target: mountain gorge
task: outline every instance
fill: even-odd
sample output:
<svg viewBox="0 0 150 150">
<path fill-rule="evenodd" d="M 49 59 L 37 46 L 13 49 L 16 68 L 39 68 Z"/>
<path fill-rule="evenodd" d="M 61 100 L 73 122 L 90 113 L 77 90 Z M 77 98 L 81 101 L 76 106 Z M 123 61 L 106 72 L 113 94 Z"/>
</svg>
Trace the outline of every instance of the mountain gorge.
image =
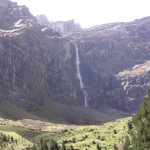
<svg viewBox="0 0 150 150">
<path fill-rule="evenodd" d="M 88 29 L 70 30 L 74 32 L 68 34 L 68 30 L 64 30 L 61 32 L 55 29 L 59 26 L 54 23 L 52 27 L 39 23 L 39 20 L 31 14 L 28 8 L 24 6 L 19 6 L 15 3 L 8 0 L 0 0 L 0 99 L 3 101 L 7 100 L 18 106 L 27 110 L 34 111 L 38 110 L 40 106 L 43 106 L 49 102 L 56 102 L 67 105 L 74 106 L 80 106 L 85 107 L 85 91 L 87 99 L 88 107 L 100 110 L 105 109 L 105 107 L 114 108 L 128 112 L 133 112 L 137 110 L 142 101 L 142 99 L 150 86 L 150 17 L 144 18 L 127 23 L 116 23 L 101 25 Z M 80 73 L 80 78 L 78 75 L 78 70 Z"/>
</svg>

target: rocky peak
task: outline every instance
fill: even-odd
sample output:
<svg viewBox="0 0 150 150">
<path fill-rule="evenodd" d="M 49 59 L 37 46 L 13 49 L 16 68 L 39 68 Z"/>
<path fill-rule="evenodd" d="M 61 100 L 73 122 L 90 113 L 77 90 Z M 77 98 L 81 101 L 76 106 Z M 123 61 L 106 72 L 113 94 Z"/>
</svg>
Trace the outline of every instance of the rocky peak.
<svg viewBox="0 0 150 150">
<path fill-rule="evenodd" d="M 36 17 L 38 22 L 41 26 L 45 26 L 49 27 L 58 32 L 62 34 L 63 35 L 67 35 L 74 34 L 74 33 L 82 31 L 81 26 L 80 28 L 80 24 L 75 23 L 74 20 L 62 21 L 50 22 L 45 15 L 39 15 L 37 16 Z"/>
<path fill-rule="evenodd" d="M 50 26 L 50 22 L 45 15 L 37 15 L 36 17 L 38 22 L 40 25 L 45 27 Z"/>
<path fill-rule="evenodd" d="M 68 21 L 59 21 L 51 23 L 51 25 L 50 26 L 55 30 L 65 35 L 68 35 L 73 34 L 77 32 L 80 32 L 82 30 L 80 26 L 80 24 L 77 24 L 73 21 L 75 20 L 70 20 Z"/>
<path fill-rule="evenodd" d="M 20 20 L 25 20 L 25 21 L 29 20 L 34 19 L 34 18 L 31 13 L 30 13 L 28 8 L 25 6 L 18 6 L 16 2 L 12 2 L 8 0 L 0 0 L 0 28 L 5 30 L 9 29 L 13 29 L 15 25 L 15 23 L 16 23 Z"/>
</svg>

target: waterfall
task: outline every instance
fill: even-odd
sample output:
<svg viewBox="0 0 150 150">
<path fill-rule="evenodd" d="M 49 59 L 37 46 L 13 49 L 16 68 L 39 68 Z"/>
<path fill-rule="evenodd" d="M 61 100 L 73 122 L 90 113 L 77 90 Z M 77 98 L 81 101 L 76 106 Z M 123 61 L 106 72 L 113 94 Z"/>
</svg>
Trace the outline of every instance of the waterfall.
<svg viewBox="0 0 150 150">
<path fill-rule="evenodd" d="M 85 88 L 81 74 L 80 69 L 80 61 L 79 56 L 78 47 L 75 43 L 76 58 L 76 62 L 77 72 L 77 77 L 79 80 L 80 84 L 80 88 L 82 89 L 84 96 L 84 105 L 85 107 L 89 107 L 88 98 L 88 94 L 86 90 L 85 89 Z"/>
<path fill-rule="evenodd" d="M 13 94 L 15 97 L 16 93 L 16 85 L 15 87 L 16 79 L 16 73 L 15 62 L 15 58 L 13 57 L 12 48 L 12 44 L 10 38 L 9 39 L 10 48 L 12 55 L 12 70 L 13 82 L 12 80 L 13 84 Z"/>
<path fill-rule="evenodd" d="M 12 65 L 13 77 L 13 83 L 14 93 L 14 97 L 16 94 L 16 88 L 15 84 L 16 80 L 16 73 L 15 64 L 15 60 L 13 60 Z M 13 59 L 14 59 L 14 58 L 13 57 Z"/>
</svg>

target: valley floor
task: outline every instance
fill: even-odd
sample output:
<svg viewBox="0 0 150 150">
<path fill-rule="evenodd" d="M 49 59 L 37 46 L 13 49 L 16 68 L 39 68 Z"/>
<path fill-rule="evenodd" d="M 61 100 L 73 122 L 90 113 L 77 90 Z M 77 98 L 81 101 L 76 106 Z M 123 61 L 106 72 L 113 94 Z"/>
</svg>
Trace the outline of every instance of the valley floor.
<svg viewBox="0 0 150 150">
<path fill-rule="evenodd" d="M 48 146 L 51 140 L 52 139 L 56 141 L 61 145 L 64 140 L 66 145 L 66 146 L 68 150 L 69 150 L 71 145 L 76 149 L 83 150 L 87 149 L 90 150 L 96 150 L 97 148 L 97 144 L 103 148 L 101 149 L 113 150 L 114 148 L 114 144 L 116 144 L 118 148 L 118 149 L 122 149 L 122 145 L 124 141 L 127 134 L 127 122 L 132 118 L 127 118 L 110 122 L 99 125 L 80 126 L 74 125 L 70 125 L 54 124 L 46 122 L 35 120 L 30 119 L 26 119 L 15 121 L 0 118 L 0 133 L 2 133 L 8 135 L 13 136 L 14 140 L 17 140 L 17 143 L 10 144 L 6 144 L 6 148 L 3 149 L 10 150 L 14 149 L 17 150 L 21 150 L 39 143 L 40 139 L 42 139 L 48 143 Z"/>
<path fill-rule="evenodd" d="M 51 102 L 40 108 L 35 112 L 28 112 L 16 106 L 9 101 L 5 100 L 0 100 L 0 134 L 6 135 L 8 138 L 13 137 L 13 142 L 8 142 L 0 145 L 0 150 L 2 146 L 4 148 L 1 150 L 21 150 L 25 149 L 30 148 L 34 145 L 38 145 L 41 139 L 47 142 L 48 146 L 49 146 L 52 139 L 54 140 L 61 146 L 63 141 L 64 142 L 68 150 L 70 150 L 72 145 L 74 149 L 84 150 L 86 149 L 89 150 L 96 150 L 98 145 L 105 150 L 113 150 L 115 145 L 117 145 L 118 149 L 122 149 L 122 144 L 124 141 L 127 134 L 127 122 L 131 119 L 127 116 L 131 115 L 118 110 L 110 108 L 104 108 L 100 111 L 92 109 L 87 109 L 79 107 L 72 106 Z"/>
</svg>

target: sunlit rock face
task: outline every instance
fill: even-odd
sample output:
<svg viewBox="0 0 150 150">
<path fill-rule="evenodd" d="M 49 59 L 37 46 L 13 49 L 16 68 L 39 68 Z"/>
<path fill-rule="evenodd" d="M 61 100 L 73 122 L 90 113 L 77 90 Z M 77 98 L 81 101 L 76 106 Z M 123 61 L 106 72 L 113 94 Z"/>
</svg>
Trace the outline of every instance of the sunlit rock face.
<svg viewBox="0 0 150 150">
<path fill-rule="evenodd" d="M 59 22 L 57 25 L 63 30 L 59 33 L 57 29 L 53 29 L 46 25 L 41 25 L 29 11 L 25 6 L 20 6 L 7 0 L 0 0 L 0 99 L 9 100 L 18 105 L 29 110 L 34 110 L 49 101 L 53 101 L 78 106 L 85 106 L 85 96 L 84 91 L 87 92 L 88 107 L 100 109 L 105 108 L 102 106 L 109 106 L 130 112 L 137 110 L 148 88 L 150 88 L 150 61 L 150 19 L 149 17 L 127 23 L 115 23 L 98 26 L 85 30 L 77 27 L 76 33 L 75 30 L 74 22 L 69 21 L 66 28 L 66 23 Z M 79 78 L 77 74 L 79 70 L 82 80 L 83 88 L 81 88 Z M 77 48 L 78 50 L 78 59 L 80 62 L 77 67 Z"/>
</svg>

